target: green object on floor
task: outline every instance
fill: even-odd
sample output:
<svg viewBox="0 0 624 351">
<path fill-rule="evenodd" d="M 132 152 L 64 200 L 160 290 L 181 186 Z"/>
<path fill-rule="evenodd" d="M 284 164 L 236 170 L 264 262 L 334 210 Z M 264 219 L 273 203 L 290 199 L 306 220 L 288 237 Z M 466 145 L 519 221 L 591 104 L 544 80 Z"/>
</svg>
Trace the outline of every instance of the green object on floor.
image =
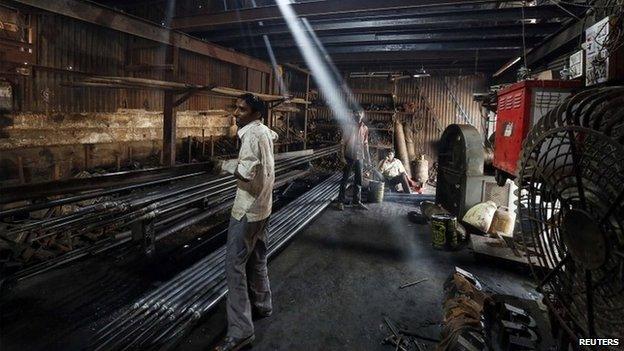
<svg viewBox="0 0 624 351">
<path fill-rule="evenodd" d="M 435 249 L 442 250 L 453 250 L 459 248 L 459 242 L 457 232 L 457 217 L 447 214 L 436 214 L 431 216 L 431 235 L 432 245 Z"/>
</svg>

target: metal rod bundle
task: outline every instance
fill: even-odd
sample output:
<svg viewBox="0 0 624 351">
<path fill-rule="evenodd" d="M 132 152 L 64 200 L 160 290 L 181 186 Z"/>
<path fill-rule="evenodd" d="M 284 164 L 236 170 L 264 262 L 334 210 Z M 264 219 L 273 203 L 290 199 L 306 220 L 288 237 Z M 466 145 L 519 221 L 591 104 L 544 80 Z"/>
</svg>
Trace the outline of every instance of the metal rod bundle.
<svg viewBox="0 0 624 351">
<path fill-rule="evenodd" d="M 96 350 L 118 350 L 159 348 L 168 343 L 174 343 L 227 294 L 225 274 L 225 247 L 223 246 L 138 300 L 120 316 L 99 330 L 90 348 Z M 272 256 L 313 219 L 337 196 L 339 176 L 337 174 L 330 177 L 306 193 L 283 208 L 271 217 L 269 224 L 268 247 L 268 256 Z"/>
<path fill-rule="evenodd" d="M 93 236 L 97 238 L 97 243 L 115 234 L 128 230 L 132 225 L 146 221 L 153 221 L 157 240 L 174 233 L 228 208 L 232 204 L 236 191 L 236 180 L 231 176 L 209 176 L 203 174 L 187 177 L 180 175 L 150 181 L 142 186 L 136 185 L 105 188 L 94 192 L 68 196 L 73 201 L 82 201 L 89 199 L 100 201 L 79 208 L 72 213 L 18 224 L 13 224 L 2 234 L 3 241 L 14 240 L 12 244 L 23 250 L 33 243 L 40 245 L 48 240 L 60 238 L 73 243 L 73 239 Z M 314 160 L 337 152 L 338 148 L 335 146 L 309 152 L 297 152 L 277 157 L 275 168 L 276 175 L 276 186 L 280 186 L 305 174 L 305 172 L 294 170 Z M 66 205 L 71 202 L 60 199 L 50 201 L 50 209 L 61 204 Z M 40 210 L 45 207 L 37 203 L 33 208 Z M 87 254 L 77 254 L 66 257 L 69 259 Z M 77 206 L 82 202 L 72 202 Z"/>
<path fill-rule="evenodd" d="M 22 280 L 45 272 L 55 268 L 90 255 L 93 255 L 130 243 L 132 239 L 130 231 L 124 231 L 106 239 L 104 239 L 90 246 L 76 249 L 58 257 L 39 263 L 17 272 L 9 277 L 9 280 Z M 194 208 L 184 210 L 176 214 L 157 222 L 155 226 L 156 232 L 155 240 L 157 241 L 202 221 L 218 213 L 226 210 L 232 206 L 234 199 L 233 192 L 227 199 L 206 209 Z M 293 171 L 276 178 L 275 187 L 281 186 L 297 178 L 304 176 L 309 171 Z"/>
</svg>

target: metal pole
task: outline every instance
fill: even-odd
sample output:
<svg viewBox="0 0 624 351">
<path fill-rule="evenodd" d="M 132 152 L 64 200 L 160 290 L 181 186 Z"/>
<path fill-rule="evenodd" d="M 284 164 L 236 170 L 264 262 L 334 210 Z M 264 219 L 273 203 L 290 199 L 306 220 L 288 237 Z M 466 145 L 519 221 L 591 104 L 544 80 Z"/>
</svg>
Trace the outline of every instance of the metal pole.
<svg viewBox="0 0 624 351">
<path fill-rule="evenodd" d="M 309 101 L 310 79 L 310 74 L 308 73 L 306 77 L 306 86 L 305 99 L 306 103 L 304 109 L 304 138 L 303 149 L 307 149 L 308 135 L 307 136 L 308 126 L 308 121 Z"/>
</svg>

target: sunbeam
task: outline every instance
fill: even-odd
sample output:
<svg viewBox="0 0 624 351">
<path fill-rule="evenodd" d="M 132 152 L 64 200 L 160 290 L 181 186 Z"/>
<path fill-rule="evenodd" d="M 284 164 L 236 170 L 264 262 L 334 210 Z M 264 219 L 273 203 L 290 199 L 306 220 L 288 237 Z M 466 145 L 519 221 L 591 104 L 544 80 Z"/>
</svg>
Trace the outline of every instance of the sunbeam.
<svg viewBox="0 0 624 351">
<path fill-rule="evenodd" d="M 354 123 L 351 111 L 352 110 L 344 99 L 345 94 L 341 89 L 333 74 L 334 74 L 328 63 L 319 52 L 314 44 L 314 40 L 308 35 L 304 24 L 297 16 L 290 4 L 290 0 L 277 0 L 277 4 L 282 15 L 307 65 L 313 73 L 312 76 L 322 93 L 330 109 L 343 130 Z"/>
</svg>

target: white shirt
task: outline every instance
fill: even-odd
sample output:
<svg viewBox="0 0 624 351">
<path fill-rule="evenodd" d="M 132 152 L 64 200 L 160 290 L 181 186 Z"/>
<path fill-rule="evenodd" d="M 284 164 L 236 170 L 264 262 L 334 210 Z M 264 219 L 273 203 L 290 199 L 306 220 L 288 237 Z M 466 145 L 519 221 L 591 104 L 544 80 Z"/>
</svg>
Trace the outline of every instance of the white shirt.
<svg viewBox="0 0 624 351">
<path fill-rule="evenodd" d="M 239 129 L 238 133 L 241 143 L 238 159 L 224 162 L 223 170 L 233 174 L 236 172 L 247 181 L 237 180 L 237 191 L 231 214 L 237 220 L 241 220 L 246 214 L 248 222 L 256 222 L 267 218 L 271 214 L 272 204 L 272 194 L 275 177 L 274 168 L 273 141 L 277 139 L 277 134 L 266 126 L 260 120 L 256 120 Z"/>
<path fill-rule="evenodd" d="M 389 161 L 385 158 L 379 163 L 379 168 L 381 172 L 384 176 L 389 178 L 393 178 L 401 174 L 401 173 L 405 173 L 405 169 L 402 163 L 399 159 L 395 158 L 391 161 Z"/>
</svg>

